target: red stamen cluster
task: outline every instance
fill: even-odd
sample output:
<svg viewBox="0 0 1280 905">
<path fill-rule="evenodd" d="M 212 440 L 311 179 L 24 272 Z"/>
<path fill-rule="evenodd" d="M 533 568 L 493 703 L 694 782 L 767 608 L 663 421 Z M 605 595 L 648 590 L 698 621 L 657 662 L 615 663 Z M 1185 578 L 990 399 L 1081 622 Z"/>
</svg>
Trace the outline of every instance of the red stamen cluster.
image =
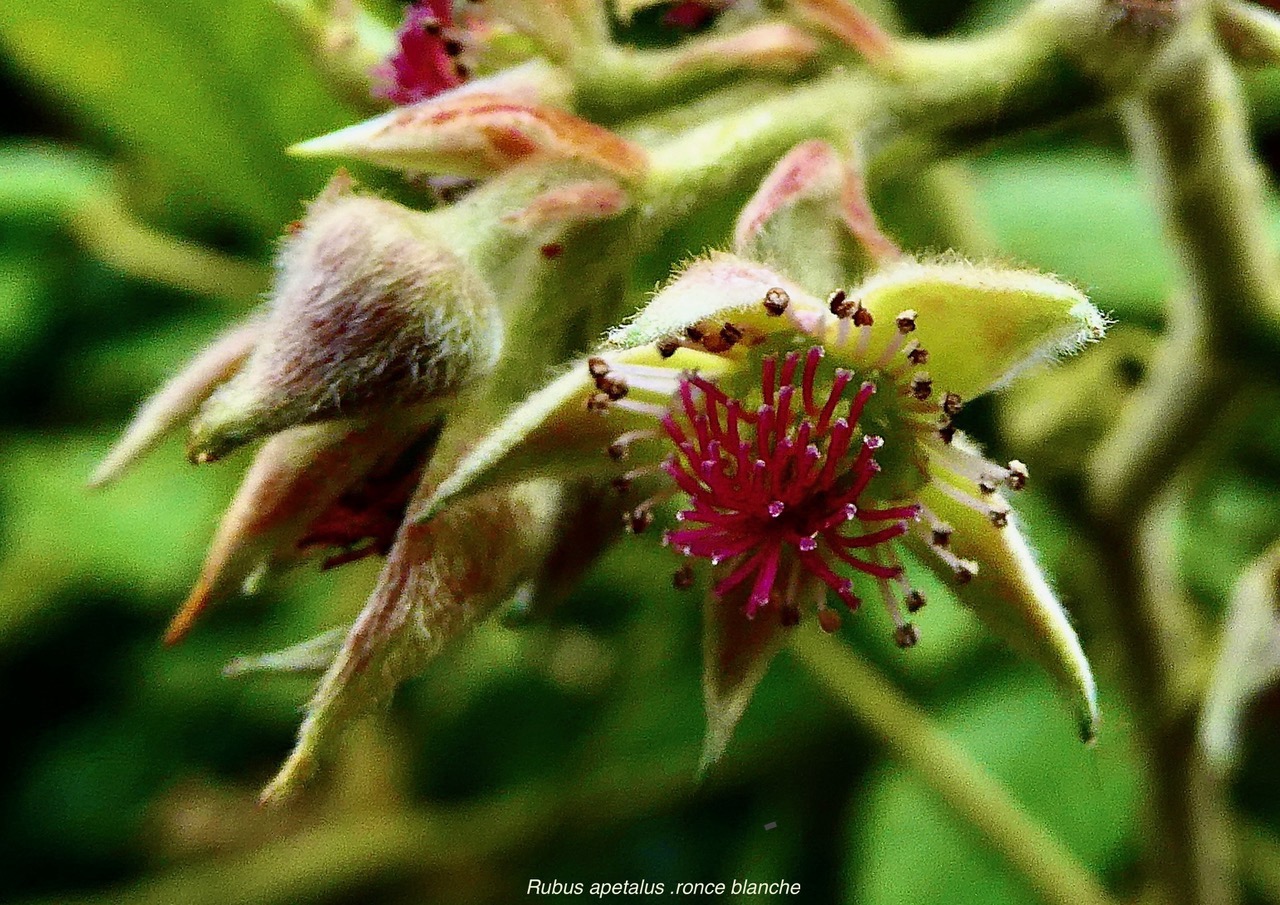
<svg viewBox="0 0 1280 905">
<path fill-rule="evenodd" d="M 376 74 L 386 83 L 375 90 L 377 94 L 399 105 L 412 104 L 434 96 L 465 82 L 466 70 L 455 60 L 461 50 L 459 43 L 445 33 L 453 26 L 453 0 L 423 0 L 409 7 L 397 32 L 398 50 Z"/>
<path fill-rule="evenodd" d="M 836 414 L 854 375 L 838 369 L 823 399 L 815 383 L 823 349 L 813 346 L 804 356 L 792 351 L 780 362 L 771 355 L 762 360 L 762 404 L 752 412 L 696 373 L 681 380 L 676 407 L 661 422 L 680 452 L 663 466 L 693 503 L 676 517 L 689 526 L 666 533 L 667 540 L 681 553 L 727 564 L 728 573 L 713 588 L 720 597 L 751 581 L 745 612 L 750 618 L 775 598 L 775 587 L 784 582 L 783 606 L 794 609 L 797 589 L 807 575 L 817 579 L 852 609 L 860 604 L 849 579 L 834 571 L 840 562 L 883 582 L 900 577 L 901 566 L 881 563 L 875 552 L 857 555 L 902 536 L 921 510 L 915 505 L 874 508 L 857 503 L 879 468 L 873 454 L 882 444 L 881 437 L 865 436 L 855 445 L 856 425 L 876 387 L 872 382 L 861 383 L 841 417 Z M 863 534 L 849 535 L 843 532 L 849 523 L 891 523 Z"/>
<path fill-rule="evenodd" d="M 303 551 L 324 547 L 342 550 L 325 558 L 321 569 L 326 570 L 376 555 L 385 556 L 389 551 L 404 519 L 410 499 L 420 480 L 425 461 L 424 443 L 416 443 L 383 468 L 370 473 L 357 485 L 347 490 L 311 523 L 297 545 Z"/>
</svg>

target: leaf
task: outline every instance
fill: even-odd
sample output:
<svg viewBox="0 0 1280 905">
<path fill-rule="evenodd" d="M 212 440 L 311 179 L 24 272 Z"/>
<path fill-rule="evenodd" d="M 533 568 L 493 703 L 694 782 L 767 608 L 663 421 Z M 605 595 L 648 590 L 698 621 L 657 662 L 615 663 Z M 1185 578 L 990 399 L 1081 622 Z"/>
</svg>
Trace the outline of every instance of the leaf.
<svg viewBox="0 0 1280 905">
<path fill-rule="evenodd" d="M 1098 872 L 1120 863 L 1129 855 L 1128 843 L 1137 831 L 1141 785 L 1136 755 L 1124 726 L 1118 726 L 1096 750 L 1062 743 L 1063 726 L 1053 718 L 1049 694 L 1029 675 L 1001 673 L 985 676 L 978 687 L 938 708 L 944 730 L 1001 782 L 1036 821 L 1050 829 L 1087 866 Z M 973 829 L 955 816 L 919 778 L 889 763 L 878 770 L 850 816 L 848 850 L 855 866 L 847 875 L 851 888 L 849 900 L 857 905 L 951 905 L 961 902 L 989 905 L 1022 905 L 1035 900 L 1034 892 L 1016 878 L 1001 855 L 991 851 Z"/>
<path fill-rule="evenodd" d="M 79 117 L 127 146 L 134 162 L 156 181 L 170 209 L 229 211 L 267 237 L 292 216 L 298 198 L 312 194 L 320 173 L 313 168 L 287 167 L 279 150 L 302 135 L 330 127 L 341 119 L 341 109 L 328 98 L 270 5 L 256 0 L 233 0 L 215 5 L 140 5 L 122 0 L 106 0 L 76 8 L 74 15 L 53 0 L 33 0 L 0 7 L 0 41 L 12 57 Z"/>
</svg>

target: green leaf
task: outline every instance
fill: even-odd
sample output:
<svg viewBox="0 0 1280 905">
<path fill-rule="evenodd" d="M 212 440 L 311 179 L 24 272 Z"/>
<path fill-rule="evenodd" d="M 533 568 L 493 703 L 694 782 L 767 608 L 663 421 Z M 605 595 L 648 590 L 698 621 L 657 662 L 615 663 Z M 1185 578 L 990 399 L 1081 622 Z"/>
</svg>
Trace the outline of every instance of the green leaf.
<svg viewBox="0 0 1280 905">
<path fill-rule="evenodd" d="M 54 0 L 33 0 L 0 7 L 0 41 L 8 53 L 82 120 L 122 144 L 154 180 L 169 209 L 217 210 L 232 213 L 265 235 L 273 235 L 295 212 L 297 199 L 313 193 L 319 171 L 288 164 L 281 150 L 303 135 L 333 127 L 342 117 L 269 5 L 258 0 L 231 0 L 218 4 L 140 4 L 111 0 L 77 6 L 73 14 Z"/>
<path fill-rule="evenodd" d="M 1155 208 L 1128 160 L 1090 150 L 993 155 L 973 162 L 978 186 L 974 197 L 981 203 L 999 246 L 1019 261 L 1061 276 L 1083 287 L 1101 305 L 1126 319 L 1136 317 L 1149 321 L 1159 317 L 1162 304 L 1174 288 L 1174 258 L 1163 241 Z"/>
</svg>

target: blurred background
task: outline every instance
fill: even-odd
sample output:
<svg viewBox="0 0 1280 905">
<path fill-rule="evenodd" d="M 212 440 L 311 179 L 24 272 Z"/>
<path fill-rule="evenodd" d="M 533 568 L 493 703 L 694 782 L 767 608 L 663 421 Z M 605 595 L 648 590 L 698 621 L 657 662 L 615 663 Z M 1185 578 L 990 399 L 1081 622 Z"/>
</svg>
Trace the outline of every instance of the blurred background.
<svg viewBox="0 0 1280 905">
<path fill-rule="evenodd" d="M 197 571 L 210 534 L 246 459 L 194 470 L 171 441 L 115 487 L 90 493 L 84 480 L 141 399 L 266 289 L 274 240 L 330 175 L 328 166 L 286 158 L 283 147 L 362 117 L 327 93 L 268 0 L 174 3 L 21 1 L 0 6 L 0 259 L 0 895 L 8 903 L 501 903 L 522 900 L 529 880 L 785 880 L 802 885 L 801 902 L 999 904 L 1037 901 L 1030 890 L 912 774 L 886 758 L 819 685 L 785 654 L 767 676 L 725 760 L 702 782 L 694 774 L 703 732 L 697 606 L 650 576 L 670 572 L 668 553 L 649 543 L 623 543 L 560 610 L 531 625 L 511 612 L 480 627 L 400 692 L 388 715 L 364 721 L 308 793 L 288 805 L 260 810 L 255 797 L 290 748 L 311 676 L 221 677 L 233 657 L 286 646 L 353 618 L 376 572 L 370 561 L 322 575 L 309 568 L 210 615 L 183 646 L 165 650 L 158 637 Z M 1114 674 L 1125 653 L 1102 642 L 1098 607 L 1117 607 L 1073 533 L 1081 461 L 1142 375 L 1176 275 L 1150 200 L 1115 130 L 1090 122 L 965 161 L 982 251 L 1061 274 L 1082 286 L 1118 323 L 1107 343 L 965 411 L 966 426 L 999 457 L 1026 459 L 1037 478 L 1018 506 L 1099 670 L 1105 725 L 1096 749 L 1084 749 L 1045 678 L 1000 647 L 938 588 L 920 619 L 925 642 L 903 655 L 876 614 L 849 621 L 844 633 L 1112 888 L 1125 892 L 1137 858 L 1142 781 Z M 1173 524 L 1178 568 L 1204 621 L 1220 620 L 1238 575 L 1280 532 L 1280 393 L 1264 381 L 1232 432 L 1209 451 L 1192 502 Z M 1280 833 L 1280 699 L 1263 698 L 1248 711 L 1243 756 L 1231 793 L 1256 841 L 1246 878 L 1249 901 L 1280 901 L 1280 861 L 1267 859 L 1267 832 Z M 1021 3 L 910 0 L 899 5 L 910 31 L 932 35 L 1005 21 Z M 1275 87 L 1259 76 L 1250 81 L 1259 150 L 1273 171 L 1280 145 Z M 889 230 L 910 246 L 930 243 L 916 211 L 888 185 L 877 198 Z"/>
</svg>

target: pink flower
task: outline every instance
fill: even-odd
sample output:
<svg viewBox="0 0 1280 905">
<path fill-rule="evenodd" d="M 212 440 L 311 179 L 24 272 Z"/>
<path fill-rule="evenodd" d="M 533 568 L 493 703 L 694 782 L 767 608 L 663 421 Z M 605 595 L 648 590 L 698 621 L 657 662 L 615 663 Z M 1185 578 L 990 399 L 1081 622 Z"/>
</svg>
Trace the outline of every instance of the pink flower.
<svg viewBox="0 0 1280 905">
<path fill-rule="evenodd" d="M 409 7 L 397 32 L 398 51 L 374 74 L 385 83 L 374 92 L 398 105 L 412 104 L 429 98 L 462 84 L 467 78 L 467 69 L 458 59 L 464 47 L 453 33 L 453 13 L 451 0 L 423 0 Z"/>
</svg>

